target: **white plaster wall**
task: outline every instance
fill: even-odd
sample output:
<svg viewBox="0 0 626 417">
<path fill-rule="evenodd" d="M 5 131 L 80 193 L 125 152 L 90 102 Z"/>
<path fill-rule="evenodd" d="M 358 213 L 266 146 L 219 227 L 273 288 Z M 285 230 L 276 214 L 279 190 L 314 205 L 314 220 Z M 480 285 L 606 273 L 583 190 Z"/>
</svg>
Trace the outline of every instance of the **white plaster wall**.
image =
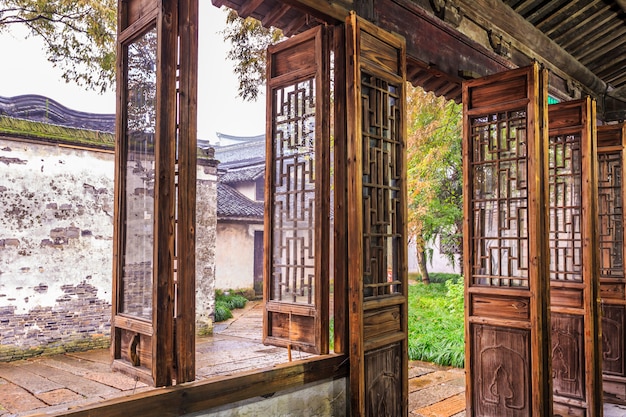
<svg viewBox="0 0 626 417">
<path fill-rule="evenodd" d="M 249 182 L 245 181 L 247 182 L 242 182 L 232 185 L 235 189 L 252 201 L 256 201 L 256 183 L 252 182 Z"/>
<path fill-rule="evenodd" d="M 186 417 L 258 417 L 262 416 L 283 417 L 315 417 L 344 416 L 348 413 L 346 408 L 347 388 L 347 378 L 329 380 L 308 384 L 303 387 L 279 392 L 268 398 L 259 397 L 213 409 L 184 415 Z"/>
<path fill-rule="evenodd" d="M 439 250 L 438 244 L 431 244 L 429 245 L 433 250 L 433 255 L 432 260 L 429 260 L 428 265 L 428 272 L 458 273 L 460 273 L 459 256 L 454 257 L 456 260 L 453 266 L 449 261 Z M 418 272 L 418 269 L 415 244 L 413 242 L 409 242 L 408 247 L 408 272 Z"/>
<path fill-rule="evenodd" d="M 6 346 L 31 347 L 97 337 L 108 340 L 111 312 L 114 185 L 114 152 L 91 149 L 87 150 L 61 146 L 43 142 L 38 143 L 0 138 L 0 359 L 18 355 L 2 351 Z M 197 317 L 200 332 L 211 327 L 214 300 L 214 261 L 216 209 L 216 169 L 212 166 L 198 166 L 197 261 Z M 143 183 L 130 183 L 131 188 L 146 188 Z"/>
<path fill-rule="evenodd" d="M 254 282 L 254 232 L 263 230 L 263 224 L 254 224 L 252 225 L 241 222 L 231 222 L 220 220 L 217 224 L 216 265 L 216 288 L 225 290 L 232 289 L 236 289 L 253 288 Z"/>
<path fill-rule="evenodd" d="M 3 211 L 0 216 L 0 240 L 4 240 L 4 248 L 0 248 L 0 306 L 15 306 L 15 313 L 24 313 L 36 306 L 54 306 L 58 298 L 63 296 L 62 285 L 75 285 L 84 281 L 100 289 L 97 296 L 111 302 L 112 243 L 113 227 L 113 182 L 114 154 L 109 152 L 88 151 L 57 146 L 0 140 L 0 156 L 13 163 L 0 163 L 0 206 Z M 34 291 L 41 284 L 47 285 L 47 291 Z"/>
</svg>

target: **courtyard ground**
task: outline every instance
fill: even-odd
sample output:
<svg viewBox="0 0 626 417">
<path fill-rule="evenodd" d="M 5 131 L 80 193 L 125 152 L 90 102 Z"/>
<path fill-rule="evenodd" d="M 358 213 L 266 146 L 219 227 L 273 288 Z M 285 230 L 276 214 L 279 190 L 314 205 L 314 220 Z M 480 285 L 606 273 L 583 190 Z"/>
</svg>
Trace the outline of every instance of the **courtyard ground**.
<svg viewBox="0 0 626 417">
<path fill-rule="evenodd" d="M 0 417 L 14 417 L 53 415 L 61 415 L 69 409 L 113 398 L 126 396 L 152 389 L 144 384 L 122 374 L 110 371 L 110 352 L 106 350 L 95 350 L 87 352 L 62 354 L 0 364 Z M 227 375 L 242 371 L 270 366 L 287 361 L 286 349 L 262 345 L 261 340 L 262 306 L 261 302 L 250 302 L 245 309 L 235 312 L 235 317 L 223 323 L 216 323 L 214 336 L 198 338 L 196 347 L 197 379 L 202 380 L 218 375 Z M 409 408 L 411 417 L 465 417 L 465 398 L 464 394 L 465 374 L 462 369 L 442 367 L 427 363 L 412 361 L 409 365 Z M 618 406 L 605 406 L 605 417 L 626 417 L 626 409 Z M 292 353 L 293 359 L 300 359 L 299 353 Z"/>
</svg>

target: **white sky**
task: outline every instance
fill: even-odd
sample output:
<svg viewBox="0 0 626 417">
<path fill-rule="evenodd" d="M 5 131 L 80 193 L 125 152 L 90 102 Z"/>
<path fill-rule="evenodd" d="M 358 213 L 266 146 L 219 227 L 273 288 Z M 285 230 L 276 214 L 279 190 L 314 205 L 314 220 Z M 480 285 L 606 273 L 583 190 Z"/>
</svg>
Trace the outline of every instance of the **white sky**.
<svg viewBox="0 0 626 417">
<path fill-rule="evenodd" d="M 208 1 L 200 1 L 199 67 L 198 120 L 198 138 L 214 140 L 216 132 L 234 135 L 249 136 L 263 134 L 265 127 L 265 96 L 261 95 L 255 103 L 245 102 L 237 96 L 238 83 L 233 71 L 233 63 L 225 58 L 229 45 L 224 43 L 223 36 L 219 33 L 225 25 L 226 13 L 215 7 Z M 43 53 L 43 43 L 37 38 L 24 39 L 27 32 L 21 28 L 15 27 L 9 32 L 0 34 L 0 52 L 4 58 L 0 64 L 0 96 L 9 97 L 27 94 L 36 94 L 49 97 L 74 110 L 96 113 L 115 113 L 115 92 L 101 94 L 64 82 L 61 77 L 61 71 L 48 62 Z"/>
</svg>

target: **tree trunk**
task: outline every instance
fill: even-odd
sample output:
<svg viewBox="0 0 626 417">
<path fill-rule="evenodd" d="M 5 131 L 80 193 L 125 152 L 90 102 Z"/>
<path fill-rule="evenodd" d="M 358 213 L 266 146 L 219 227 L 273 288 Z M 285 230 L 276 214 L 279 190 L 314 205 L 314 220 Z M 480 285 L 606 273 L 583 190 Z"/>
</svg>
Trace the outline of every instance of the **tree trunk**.
<svg viewBox="0 0 626 417">
<path fill-rule="evenodd" d="M 424 248 L 417 248 L 417 257 L 418 269 L 421 276 L 422 283 L 426 284 L 430 284 L 430 280 L 428 271 L 427 266 L 427 259 L 426 254 Z"/>
</svg>

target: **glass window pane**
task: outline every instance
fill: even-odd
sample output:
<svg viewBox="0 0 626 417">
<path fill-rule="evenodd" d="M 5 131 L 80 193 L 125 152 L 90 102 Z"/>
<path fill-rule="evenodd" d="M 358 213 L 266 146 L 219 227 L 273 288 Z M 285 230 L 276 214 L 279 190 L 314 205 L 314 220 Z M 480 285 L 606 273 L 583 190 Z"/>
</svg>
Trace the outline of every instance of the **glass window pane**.
<svg viewBox="0 0 626 417">
<path fill-rule="evenodd" d="M 151 319 L 152 315 L 153 252 L 154 222 L 155 150 L 156 106 L 156 73 L 157 33 L 154 27 L 125 47 L 125 57 L 127 65 L 127 77 L 125 94 L 127 121 L 123 151 L 126 158 L 126 174 L 124 180 L 124 201 L 123 272 L 120 295 L 120 312 L 141 318 Z"/>
</svg>

